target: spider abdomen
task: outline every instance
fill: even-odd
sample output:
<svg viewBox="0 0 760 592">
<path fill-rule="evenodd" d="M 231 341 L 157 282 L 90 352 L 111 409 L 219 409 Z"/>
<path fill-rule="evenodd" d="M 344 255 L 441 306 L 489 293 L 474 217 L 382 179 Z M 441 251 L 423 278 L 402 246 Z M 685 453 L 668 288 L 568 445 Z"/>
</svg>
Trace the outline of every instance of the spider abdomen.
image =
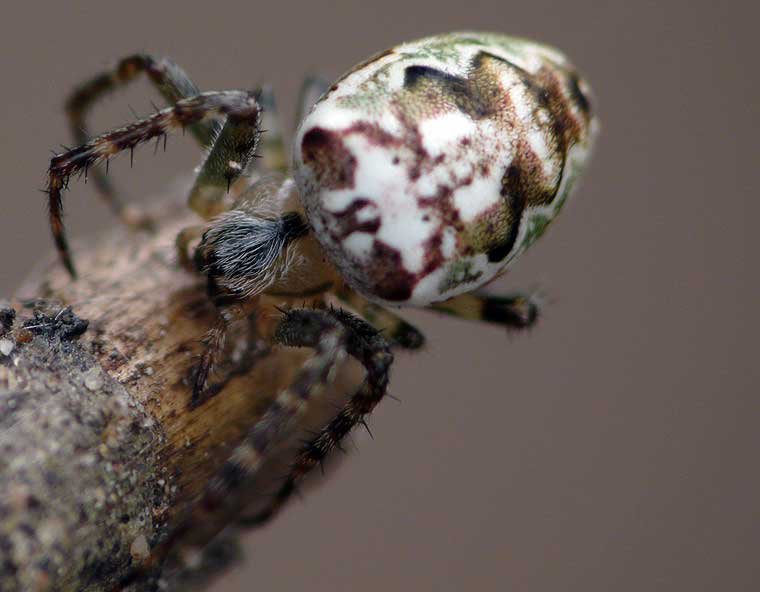
<svg viewBox="0 0 760 592">
<path fill-rule="evenodd" d="M 540 235 L 560 210 L 586 160 L 596 128 L 587 87 L 564 56 L 556 50 L 535 43 L 496 34 L 462 32 L 440 35 L 397 46 L 352 69 L 331 87 L 302 122 L 294 143 L 294 173 L 307 216 L 330 260 L 353 287 L 372 300 L 388 304 L 427 305 L 474 289 L 496 276 Z"/>
</svg>

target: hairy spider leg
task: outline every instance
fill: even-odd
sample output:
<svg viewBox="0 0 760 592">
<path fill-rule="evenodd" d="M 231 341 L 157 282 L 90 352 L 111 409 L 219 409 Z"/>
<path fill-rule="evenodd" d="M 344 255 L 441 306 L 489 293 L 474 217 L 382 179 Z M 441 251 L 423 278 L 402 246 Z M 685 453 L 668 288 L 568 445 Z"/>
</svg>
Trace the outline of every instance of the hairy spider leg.
<svg viewBox="0 0 760 592">
<path fill-rule="evenodd" d="M 257 179 L 268 172 L 287 173 L 289 166 L 289 160 L 282 131 L 282 126 L 278 111 L 275 93 L 271 84 L 265 84 L 260 88 L 259 100 L 262 110 L 262 129 L 265 133 L 262 137 L 258 151 L 261 157 L 252 160 L 245 174 Z M 328 87 L 328 83 L 322 79 L 314 77 L 307 77 L 303 82 L 300 88 L 295 121 L 297 125 L 313 105 Z"/>
<path fill-rule="evenodd" d="M 201 92 L 181 67 L 168 58 L 161 58 L 145 53 L 138 53 L 123 58 L 111 69 L 98 73 L 75 88 L 65 102 L 65 108 L 71 133 L 77 145 L 86 143 L 91 137 L 87 123 L 87 117 L 93 106 L 107 95 L 128 85 L 144 73 L 169 105 L 173 104 L 182 99 L 197 95 Z M 150 225 L 149 219 L 124 203 L 99 165 L 88 172 L 92 177 L 100 196 L 125 223 L 132 227 L 146 227 Z M 211 121 L 201 121 L 188 127 L 201 146 L 209 146 L 212 142 L 219 124 Z"/>
<path fill-rule="evenodd" d="M 445 301 L 432 304 L 426 308 L 463 319 L 481 321 L 495 324 L 518 330 L 527 329 L 535 324 L 539 315 L 539 307 L 534 298 L 528 294 L 518 293 L 503 295 L 491 295 L 480 292 L 474 292 L 460 295 Z"/>
<path fill-rule="evenodd" d="M 253 316 L 259 301 L 257 297 L 246 299 L 235 299 L 229 303 L 218 297 L 214 298 L 213 294 L 218 294 L 217 289 L 213 284 L 213 280 L 209 277 L 209 293 L 216 307 L 216 322 L 203 338 L 203 352 L 199 361 L 194 369 L 193 379 L 193 389 L 189 405 L 190 409 L 194 409 L 216 394 L 218 390 L 207 388 L 210 373 L 214 368 L 223 349 L 229 329 L 236 322 L 247 318 L 253 320 Z"/>
<path fill-rule="evenodd" d="M 347 434 L 359 424 L 366 425 L 366 419 L 385 395 L 389 378 L 389 371 L 393 361 L 390 344 L 377 329 L 365 321 L 341 309 L 316 310 L 298 309 L 289 312 L 278 327 L 278 338 L 281 343 L 293 344 L 297 341 L 304 342 L 319 341 L 318 333 L 312 328 L 319 325 L 319 319 L 336 318 L 349 331 L 346 348 L 349 354 L 363 364 L 367 373 L 363 384 L 338 413 L 313 439 L 304 443 L 279 490 L 275 493 L 269 505 L 256 515 L 237 521 L 242 526 L 257 527 L 271 520 L 286 503 L 295 491 L 299 481 L 328 455 L 334 448 L 339 447 Z M 314 337 L 303 339 L 311 333 Z"/>
<path fill-rule="evenodd" d="M 261 111 L 254 93 L 246 91 L 221 91 L 204 93 L 178 101 L 175 105 L 129 125 L 101 135 L 77 147 L 55 156 L 51 160 L 48 172 L 48 184 L 47 188 L 50 224 L 55 244 L 62 262 L 72 276 L 77 275 L 66 239 L 62 216 L 62 193 L 73 173 L 86 173 L 88 169 L 127 149 L 131 151 L 138 145 L 156 138 L 161 138 L 170 132 L 216 117 L 227 116 L 227 121 L 219 137 L 225 140 L 223 151 L 230 157 L 228 162 L 240 163 L 240 167 L 224 166 L 215 173 L 228 176 L 232 180 L 238 176 L 253 154 L 258 139 Z M 202 168 L 213 168 L 215 159 L 210 166 L 208 158 Z M 238 138 L 238 142 L 228 141 Z"/>
<path fill-rule="evenodd" d="M 338 299 L 377 329 L 390 341 L 392 346 L 408 350 L 414 350 L 421 349 L 425 343 L 425 336 L 421 331 L 387 308 L 373 303 L 355 291 L 345 286 L 333 290 Z"/>
<path fill-rule="evenodd" d="M 305 324 L 298 317 L 298 311 L 289 311 L 283 318 L 283 331 L 278 330 L 274 339 L 285 345 L 313 347 L 314 353 L 299 370 L 290 385 L 279 393 L 264 414 L 235 449 L 216 477 L 211 480 L 203 497 L 188 516 L 151 555 L 147 562 L 135 568 L 120 584 L 121 589 L 152 573 L 173 550 L 175 543 L 183 539 L 179 546 L 191 546 L 196 536 L 212 536 L 216 532 L 206 532 L 207 528 L 217 529 L 226 522 L 222 518 L 233 515 L 246 505 L 251 492 L 246 486 L 265 461 L 271 448 L 291 435 L 308 404 L 333 381 L 335 373 L 346 356 L 349 340 L 349 330 L 332 315 L 310 315 Z"/>
<path fill-rule="evenodd" d="M 386 341 L 369 324 L 347 312 L 339 309 L 293 309 L 285 313 L 274 335 L 275 342 L 289 347 L 310 347 L 315 349 L 311 371 L 306 366 L 301 373 L 301 381 L 296 381 L 291 388 L 278 396 L 260 422 L 256 424 L 228 460 L 219 475 L 212 481 L 202 504 L 207 508 L 226 503 L 235 488 L 253 476 L 267 458 L 267 453 L 273 444 L 291 435 L 296 424 L 294 420 L 302 414 L 311 400 L 331 381 L 338 364 L 347 353 L 365 366 L 368 375 L 358 392 L 370 390 L 380 398 L 384 394 L 388 379 L 387 374 L 392 358 Z M 369 339 L 377 337 L 370 352 Z M 320 360 L 331 360 L 329 365 Z"/>
<path fill-rule="evenodd" d="M 252 161 L 247 172 L 253 176 L 259 176 L 267 172 L 287 173 L 289 166 L 289 161 L 277 107 L 276 97 L 273 88 L 270 84 L 264 84 L 260 91 L 259 100 L 262 110 L 262 129 L 266 132 L 262 138 L 259 150 L 261 157 Z M 328 87 L 328 83 L 322 79 L 315 77 L 308 77 L 302 82 L 297 103 L 296 126 Z"/>
<path fill-rule="evenodd" d="M 231 204 L 225 200 L 234 181 L 243 175 L 255 154 L 261 135 L 261 124 L 262 110 L 258 101 L 259 91 L 255 92 L 256 109 L 256 119 L 240 118 L 229 114 L 221 130 L 216 137 L 198 173 L 188 198 L 189 207 L 207 221 L 230 208 Z"/>
<path fill-rule="evenodd" d="M 426 340 L 424 334 L 418 329 L 388 309 L 371 302 L 353 290 L 344 286 L 334 290 L 335 295 L 347 306 L 375 328 L 388 340 L 391 347 L 411 351 L 421 349 L 424 345 Z M 290 498 L 295 491 L 296 480 L 287 479 L 265 509 L 250 516 L 241 516 L 236 520 L 236 524 L 244 528 L 256 528 L 265 524 L 275 517 Z"/>
</svg>

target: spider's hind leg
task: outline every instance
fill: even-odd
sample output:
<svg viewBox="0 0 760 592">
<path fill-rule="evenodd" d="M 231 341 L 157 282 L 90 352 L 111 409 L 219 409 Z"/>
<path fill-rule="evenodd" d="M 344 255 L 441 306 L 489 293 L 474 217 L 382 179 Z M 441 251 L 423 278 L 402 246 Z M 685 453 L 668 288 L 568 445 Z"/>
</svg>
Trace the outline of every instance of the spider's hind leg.
<svg viewBox="0 0 760 592">
<path fill-rule="evenodd" d="M 491 295 L 477 292 L 457 296 L 449 300 L 431 305 L 427 308 L 463 319 L 481 321 L 503 326 L 510 329 L 519 330 L 527 329 L 534 326 L 539 316 L 539 307 L 536 298 L 528 294 L 518 293 L 503 295 Z"/>
</svg>

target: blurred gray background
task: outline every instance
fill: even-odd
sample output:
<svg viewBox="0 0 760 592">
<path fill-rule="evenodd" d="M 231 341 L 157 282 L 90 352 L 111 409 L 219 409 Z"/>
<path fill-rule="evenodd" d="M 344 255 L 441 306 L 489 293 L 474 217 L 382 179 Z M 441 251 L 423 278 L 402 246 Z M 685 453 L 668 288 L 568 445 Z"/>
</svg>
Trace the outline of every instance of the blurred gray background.
<svg viewBox="0 0 760 592">
<path fill-rule="evenodd" d="M 71 86 L 125 54 L 142 48 L 171 56 L 186 67 L 203 89 L 246 88 L 270 80 L 279 92 L 283 113 L 291 113 L 302 73 L 316 70 L 332 78 L 359 60 L 396 42 L 456 28 L 492 29 L 546 41 L 567 51 L 595 88 L 603 130 L 593 164 L 578 193 L 554 227 L 496 288 L 543 288 L 550 298 L 541 325 L 529 334 L 509 336 L 495 329 L 413 311 L 407 315 L 426 330 L 431 344 L 423 354 L 399 357 L 391 388 L 402 403 L 386 400 L 371 420 L 375 440 L 357 434 L 353 455 L 323 487 L 299 501 L 266 530 L 249 535 L 247 562 L 221 579 L 213 590 L 641 591 L 757 590 L 760 585 L 760 514 L 758 364 L 760 284 L 758 280 L 758 132 L 757 15 L 740 2 L 589 0 L 314 2 L 129 2 L 16 3 L 4 9 L 0 33 L 0 65 L 3 107 L 0 111 L 0 294 L 10 295 L 31 266 L 51 250 L 41 193 L 50 148 L 69 141 L 60 106 Z M 154 157 L 150 148 L 138 151 L 133 172 L 124 158 L 112 166 L 114 179 L 134 195 L 154 195 L 197 164 L 198 152 L 189 139 L 170 138 L 168 154 Z M 105 231 L 116 223 L 89 188 L 79 183 L 67 199 L 69 225 L 74 236 Z M 128 105 L 145 114 L 156 96 L 142 83 L 97 111 L 94 127 L 101 131 L 132 118 Z"/>
</svg>

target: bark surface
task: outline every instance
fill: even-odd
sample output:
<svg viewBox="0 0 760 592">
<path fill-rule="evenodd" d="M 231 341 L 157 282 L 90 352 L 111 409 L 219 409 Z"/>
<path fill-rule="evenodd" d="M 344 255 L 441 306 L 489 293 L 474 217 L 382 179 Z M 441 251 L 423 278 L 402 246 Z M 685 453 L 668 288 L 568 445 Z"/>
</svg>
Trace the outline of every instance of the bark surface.
<svg viewBox="0 0 760 592">
<path fill-rule="evenodd" d="M 215 318 L 202 278 L 178 269 L 173 241 L 180 228 L 197 221 L 164 215 L 157 233 L 134 235 L 117 228 L 104 240 L 74 250 L 81 277 L 73 282 L 54 264 L 28 281 L 14 300 L 0 306 L 0 590 L 108 590 L 136 564 L 143 562 L 198 501 L 206 483 L 276 395 L 286 385 L 309 352 L 277 347 L 252 361 L 249 338 L 230 339 L 228 375 L 219 394 L 196 410 L 188 410 L 190 373 L 203 347 L 201 340 Z M 345 367 L 325 400 L 339 401 L 362 377 L 354 367 Z M 279 319 L 273 302 L 263 302 L 255 325 L 265 335 Z M 322 420 L 316 410 L 304 421 L 304 429 Z M 209 525 L 207 539 L 226 525 Z"/>
</svg>

